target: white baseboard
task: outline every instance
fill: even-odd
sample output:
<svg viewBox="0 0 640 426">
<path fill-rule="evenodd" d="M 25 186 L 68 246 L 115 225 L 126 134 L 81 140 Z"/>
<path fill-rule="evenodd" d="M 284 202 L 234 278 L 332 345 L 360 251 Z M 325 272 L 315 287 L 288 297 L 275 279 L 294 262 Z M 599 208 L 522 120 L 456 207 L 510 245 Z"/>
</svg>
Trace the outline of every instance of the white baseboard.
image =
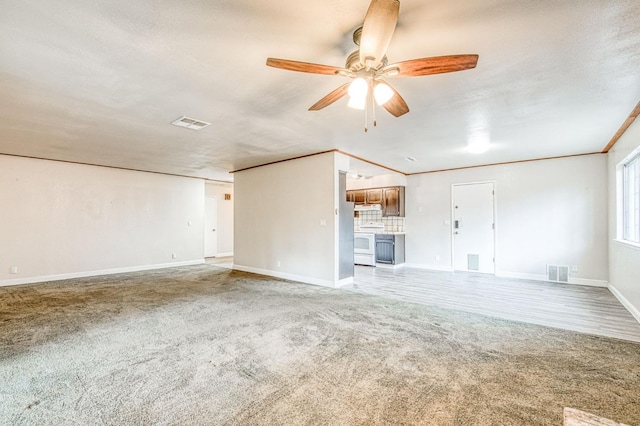
<svg viewBox="0 0 640 426">
<path fill-rule="evenodd" d="M 168 268 L 182 266 L 190 266 L 205 263 L 204 259 L 199 260 L 176 262 L 160 264 L 138 266 L 89 271 L 43 276 L 39 276 L 6 280 L 0 281 L 0 286 L 7 286 L 27 284 L 55 281 L 78 278 L 116 274 L 122 273 L 135 272 L 158 269 Z"/>
<path fill-rule="evenodd" d="M 348 284 L 347 279 L 336 281 L 326 280 L 305 276 L 277 271 L 269 270 L 242 265 L 234 264 L 233 269 L 241 271 L 264 275 L 283 279 L 326 287 L 334 288 Z M 351 282 L 354 280 L 351 277 Z"/>
<path fill-rule="evenodd" d="M 542 274 L 534 274 L 518 273 L 503 271 L 496 271 L 496 276 L 499 277 L 531 280 L 549 282 L 546 275 Z M 581 278 L 569 277 L 568 284 L 577 285 L 599 287 L 605 288 L 609 285 L 608 281 L 602 280 L 589 279 Z"/>
<path fill-rule="evenodd" d="M 453 268 L 450 266 L 438 265 L 424 264 L 410 263 L 406 263 L 401 265 L 401 266 L 419 269 L 431 270 L 438 271 L 453 272 Z"/>
<path fill-rule="evenodd" d="M 335 285 L 336 288 L 351 284 L 353 284 L 354 277 L 349 277 L 337 281 Z"/>
<path fill-rule="evenodd" d="M 405 267 L 405 264 L 392 264 L 380 263 L 376 263 L 375 267 L 386 269 L 396 269 Z"/>
<path fill-rule="evenodd" d="M 540 281 L 547 281 L 546 275 L 542 274 L 534 274 L 520 273 L 504 271 L 496 271 L 495 274 L 496 277 L 513 278 L 518 279 L 522 279 Z"/>
<path fill-rule="evenodd" d="M 232 252 L 224 252 L 222 253 L 218 253 L 213 257 L 229 257 L 234 256 L 234 253 Z"/>
<path fill-rule="evenodd" d="M 581 278 L 574 278 L 570 277 L 569 279 L 569 283 L 572 284 L 581 285 L 586 286 L 601 287 L 607 288 L 609 286 L 609 282 L 604 280 L 587 279 Z"/>
<path fill-rule="evenodd" d="M 608 288 L 611 292 L 618 300 L 631 314 L 640 324 L 640 310 L 636 307 L 613 285 L 609 282 Z"/>
</svg>

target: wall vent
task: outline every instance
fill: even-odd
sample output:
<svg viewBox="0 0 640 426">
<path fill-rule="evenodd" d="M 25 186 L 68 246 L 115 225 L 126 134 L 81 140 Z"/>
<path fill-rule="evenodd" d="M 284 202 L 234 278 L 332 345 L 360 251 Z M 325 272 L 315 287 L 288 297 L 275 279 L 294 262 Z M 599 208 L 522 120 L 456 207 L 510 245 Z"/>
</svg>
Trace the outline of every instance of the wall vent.
<svg viewBox="0 0 640 426">
<path fill-rule="evenodd" d="M 188 128 L 194 130 L 200 130 L 212 124 L 210 123 L 184 116 L 170 123 L 176 126 L 181 127 Z"/>
<path fill-rule="evenodd" d="M 467 269 L 471 271 L 479 271 L 479 255 L 477 254 L 467 254 L 467 263 L 468 261 Z"/>
<path fill-rule="evenodd" d="M 547 265 L 547 275 L 548 281 L 555 282 L 564 283 L 568 283 L 569 275 L 569 266 L 561 265 Z"/>
</svg>

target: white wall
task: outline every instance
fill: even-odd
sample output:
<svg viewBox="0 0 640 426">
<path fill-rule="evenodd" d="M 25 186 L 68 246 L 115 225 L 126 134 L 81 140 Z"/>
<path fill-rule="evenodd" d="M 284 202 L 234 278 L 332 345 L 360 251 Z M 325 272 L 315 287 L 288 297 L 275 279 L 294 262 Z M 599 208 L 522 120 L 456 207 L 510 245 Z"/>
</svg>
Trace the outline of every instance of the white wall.
<svg viewBox="0 0 640 426">
<path fill-rule="evenodd" d="M 616 165 L 640 145 L 640 120 L 636 120 L 627 130 L 608 154 L 609 214 L 609 247 L 610 269 L 609 277 L 610 289 L 640 322 L 640 248 L 616 241 L 616 227 L 618 219 L 616 205 Z"/>
<path fill-rule="evenodd" d="M 444 222 L 451 219 L 451 184 L 494 180 L 496 184 L 496 275 L 538 279 L 545 279 L 546 264 L 577 265 L 580 272 L 571 274 L 571 282 L 596 285 L 606 285 L 608 279 L 606 155 L 595 155 L 482 167 L 409 176 L 406 192 L 406 263 L 429 268 L 451 270 L 451 225 Z"/>
<path fill-rule="evenodd" d="M 235 197 L 234 212 L 235 217 L 234 268 L 242 270 L 297 280 L 314 284 L 334 286 L 338 274 L 337 251 L 337 221 L 335 216 L 337 179 L 336 153 L 327 153 L 236 172 L 234 176 Z M 326 225 L 321 227 L 321 221 L 325 221 Z"/>
<path fill-rule="evenodd" d="M 146 269 L 171 265 L 203 262 L 203 234 L 204 184 L 202 180 L 84 165 L 0 155 L 0 285 L 14 284 L 122 271 Z M 11 266 L 18 266 L 18 274 L 9 274 Z M 178 257 L 172 260 L 172 252 Z"/>
<path fill-rule="evenodd" d="M 234 185 L 231 183 L 226 183 L 206 182 L 205 187 L 205 196 L 215 196 L 217 200 L 217 246 L 218 256 L 232 256 L 234 251 L 234 224 Z M 231 194 L 231 200 L 225 200 L 225 194 Z"/>
<path fill-rule="evenodd" d="M 358 189 L 362 189 L 397 186 L 407 186 L 407 176 L 401 174 L 399 173 L 392 172 L 382 175 L 374 176 L 368 179 L 361 178 L 357 179 L 352 178 L 347 174 L 347 190 Z"/>
</svg>

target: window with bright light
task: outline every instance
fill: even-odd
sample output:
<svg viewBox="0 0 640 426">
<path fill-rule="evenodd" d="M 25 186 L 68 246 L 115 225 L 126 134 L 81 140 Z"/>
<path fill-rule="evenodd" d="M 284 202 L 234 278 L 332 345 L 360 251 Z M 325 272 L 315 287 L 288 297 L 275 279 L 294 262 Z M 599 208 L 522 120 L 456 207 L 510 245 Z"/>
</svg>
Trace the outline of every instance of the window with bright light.
<svg viewBox="0 0 640 426">
<path fill-rule="evenodd" d="M 640 153 L 635 153 L 632 157 L 624 162 L 622 168 L 622 239 L 631 242 L 640 243 Z"/>
</svg>

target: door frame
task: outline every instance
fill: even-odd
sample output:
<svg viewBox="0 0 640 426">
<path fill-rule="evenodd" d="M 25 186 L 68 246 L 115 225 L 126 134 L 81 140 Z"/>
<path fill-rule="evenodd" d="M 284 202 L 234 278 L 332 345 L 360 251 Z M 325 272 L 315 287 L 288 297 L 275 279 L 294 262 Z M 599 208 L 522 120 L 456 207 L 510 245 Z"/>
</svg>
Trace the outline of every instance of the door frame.
<svg viewBox="0 0 640 426">
<path fill-rule="evenodd" d="M 493 184 L 493 216 L 494 220 L 493 239 L 493 255 L 494 259 L 493 266 L 493 273 L 490 275 L 496 275 L 498 260 L 497 238 L 498 226 L 497 199 L 497 182 L 494 180 L 485 180 L 481 181 L 476 181 L 455 183 L 451 184 L 450 201 L 450 227 L 451 249 L 451 270 L 455 272 L 455 249 L 454 226 L 455 216 L 454 214 L 455 210 L 454 187 L 459 186 L 486 184 L 490 183 Z"/>
<path fill-rule="evenodd" d="M 203 235 L 204 239 L 203 244 L 203 258 L 212 257 L 217 257 L 219 252 L 218 247 L 218 215 L 219 211 L 218 206 L 218 199 L 217 195 L 205 195 L 204 211 L 203 230 Z M 206 250 L 207 246 L 207 215 L 208 211 L 207 206 L 207 199 L 211 199 L 215 200 L 215 224 L 214 224 L 216 231 L 215 230 L 216 246 L 216 253 L 212 256 L 207 256 Z"/>
</svg>

